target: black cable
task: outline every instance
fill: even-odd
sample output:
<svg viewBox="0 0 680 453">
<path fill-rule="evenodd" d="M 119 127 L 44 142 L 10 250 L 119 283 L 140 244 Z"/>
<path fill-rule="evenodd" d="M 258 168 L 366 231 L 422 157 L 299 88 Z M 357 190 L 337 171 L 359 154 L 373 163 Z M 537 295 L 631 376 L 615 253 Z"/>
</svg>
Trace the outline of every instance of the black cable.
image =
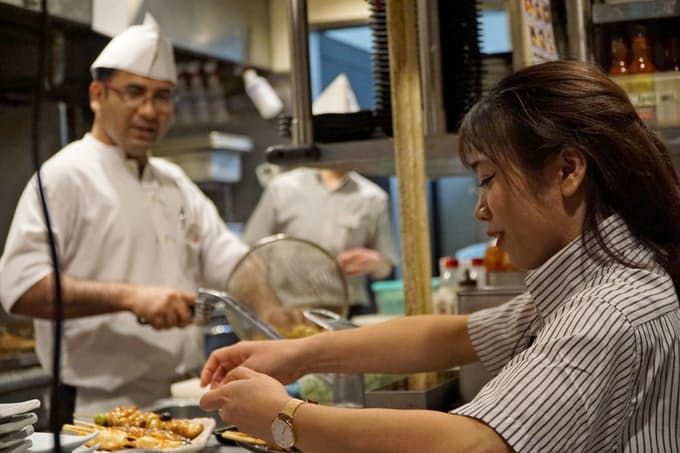
<svg viewBox="0 0 680 453">
<path fill-rule="evenodd" d="M 35 80 L 33 104 L 32 139 L 32 151 L 39 195 L 46 226 L 48 243 L 53 267 L 54 279 L 53 336 L 53 353 L 51 393 L 49 419 L 50 429 L 54 434 L 54 452 L 61 452 L 61 447 L 59 434 L 61 429 L 59 417 L 60 399 L 60 366 L 63 323 L 63 306 L 61 282 L 58 257 L 41 175 L 41 165 L 39 153 L 39 132 L 41 127 L 42 102 L 45 92 L 44 87 L 46 76 L 46 61 L 49 30 L 49 19 L 47 7 L 47 0 L 41 0 L 40 28 L 38 50 L 38 69 Z"/>
</svg>

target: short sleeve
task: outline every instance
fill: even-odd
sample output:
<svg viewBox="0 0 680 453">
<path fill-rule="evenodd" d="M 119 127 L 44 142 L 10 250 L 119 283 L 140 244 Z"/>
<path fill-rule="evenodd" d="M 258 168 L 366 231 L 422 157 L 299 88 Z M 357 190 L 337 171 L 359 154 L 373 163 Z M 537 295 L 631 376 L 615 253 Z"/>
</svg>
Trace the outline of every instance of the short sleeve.
<svg viewBox="0 0 680 453">
<path fill-rule="evenodd" d="M 247 221 L 242 237 L 244 242 L 252 246 L 261 239 L 276 233 L 276 220 L 275 185 L 276 179 L 266 187 L 255 209 Z"/>
<path fill-rule="evenodd" d="M 474 400 L 451 412 L 480 420 L 490 426 L 517 452 L 601 451 L 616 444 L 616 437 L 625 418 L 637 368 L 635 341 L 631 326 L 615 309 L 605 303 L 585 311 L 580 308 L 563 315 L 541 330 L 533 345 L 516 356 L 481 390 Z M 602 445 L 588 444 L 594 438 L 605 439 Z M 608 329 L 601 329 L 602 322 L 607 322 Z"/>
<path fill-rule="evenodd" d="M 394 265 L 397 265 L 399 259 L 396 252 L 394 242 L 390 220 L 388 204 L 386 199 L 382 199 L 380 204 L 377 209 L 376 225 L 375 232 L 372 244 L 368 244 L 369 247 L 377 251 Z"/>
<path fill-rule="evenodd" d="M 34 175 L 25 188 L 18 202 L 0 261 L 0 300 L 5 310 L 9 313 L 16 302 L 26 291 L 43 278 L 53 272 L 53 265 L 48 245 L 47 229 L 37 186 L 37 179 Z M 44 181 L 44 186 L 53 234 L 57 245 L 57 256 L 63 258 L 65 253 L 63 246 L 66 232 L 71 231 L 67 219 L 72 218 L 77 207 L 77 196 L 68 185 L 60 184 L 57 191 Z M 52 177 L 52 184 L 59 182 Z M 45 170 L 43 170 L 43 180 L 45 181 Z"/>
<path fill-rule="evenodd" d="M 531 325 L 536 319 L 536 312 L 530 293 L 526 292 L 497 307 L 478 311 L 471 314 L 468 321 L 468 332 L 477 356 L 490 374 L 494 376 L 509 362 L 512 356 L 525 348 L 530 335 Z"/>
<path fill-rule="evenodd" d="M 232 232 L 226 226 L 213 203 L 192 183 L 186 183 L 190 185 L 187 195 L 190 199 L 190 204 L 195 208 L 195 217 L 201 231 L 202 241 L 200 247 L 202 284 L 212 288 L 222 289 L 226 288 L 227 281 L 236 264 L 248 251 L 248 247 Z"/>
</svg>

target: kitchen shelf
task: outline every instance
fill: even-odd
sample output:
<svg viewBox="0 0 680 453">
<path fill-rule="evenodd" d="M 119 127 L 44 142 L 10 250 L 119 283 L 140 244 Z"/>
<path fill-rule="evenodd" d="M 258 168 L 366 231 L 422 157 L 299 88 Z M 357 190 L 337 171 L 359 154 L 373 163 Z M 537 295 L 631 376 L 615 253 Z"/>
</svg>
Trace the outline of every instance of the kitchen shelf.
<svg viewBox="0 0 680 453">
<path fill-rule="evenodd" d="M 248 136 L 218 131 L 211 131 L 209 132 L 175 136 L 171 138 L 166 138 L 156 145 L 152 149 L 154 155 L 166 156 L 191 152 L 209 151 L 220 150 L 227 151 L 248 152 L 253 149 L 253 140 Z"/>
<path fill-rule="evenodd" d="M 319 168 L 333 168 L 351 170 L 370 176 L 390 176 L 395 174 L 394 148 L 392 138 L 380 138 L 376 139 L 331 143 L 317 143 L 314 152 L 307 153 L 291 152 L 282 151 L 280 147 L 272 147 L 267 150 L 266 158 L 268 162 L 287 167 L 301 166 Z M 457 154 L 458 144 L 458 134 L 447 134 L 426 137 L 426 172 L 429 177 L 454 176 L 471 175 L 471 172 L 462 165 Z"/>
<path fill-rule="evenodd" d="M 598 3 L 593 5 L 592 12 L 592 20 L 594 24 L 599 24 L 652 19 L 680 17 L 680 0 L 645 0 L 627 3 L 615 4 L 608 4 Z"/>
<path fill-rule="evenodd" d="M 317 168 L 333 168 L 357 171 L 363 175 L 374 176 L 391 176 L 395 174 L 395 167 L 393 149 L 393 141 L 390 137 L 377 139 L 332 143 L 317 143 L 314 152 L 301 153 L 297 152 L 282 152 L 280 147 L 272 147 L 267 150 L 266 156 L 267 162 L 287 167 L 294 167 L 301 166 Z M 428 177 L 434 178 L 446 176 L 469 176 L 473 174 L 461 164 L 457 153 L 458 145 L 458 134 L 453 134 L 426 137 L 426 169 Z M 656 131 L 665 143 L 674 158 L 680 159 L 680 127 L 656 129 Z"/>
</svg>

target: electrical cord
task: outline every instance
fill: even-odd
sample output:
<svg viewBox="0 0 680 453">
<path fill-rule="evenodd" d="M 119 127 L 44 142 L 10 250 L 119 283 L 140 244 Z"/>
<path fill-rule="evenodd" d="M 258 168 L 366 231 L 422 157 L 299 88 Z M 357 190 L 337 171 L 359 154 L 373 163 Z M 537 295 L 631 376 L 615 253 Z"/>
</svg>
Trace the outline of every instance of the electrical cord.
<svg viewBox="0 0 680 453">
<path fill-rule="evenodd" d="M 41 0 L 39 41 L 38 48 L 38 69 L 35 81 L 33 103 L 32 128 L 31 132 L 33 161 L 36 174 L 37 188 L 45 221 L 50 254 L 53 268 L 54 280 L 53 335 L 53 352 L 51 394 L 49 415 L 50 429 L 54 435 L 54 452 L 61 452 L 61 447 L 59 434 L 61 429 L 59 425 L 60 391 L 60 374 L 61 350 L 63 323 L 63 306 L 60 269 L 53 231 L 41 176 L 41 165 L 39 153 L 39 133 L 41 126 L 42 103 L 45 92 L 44 86 L 46 75 L 46 60 L 49 31 L 49 19 L 47 5 L 47 0 Z"/>
</svg>

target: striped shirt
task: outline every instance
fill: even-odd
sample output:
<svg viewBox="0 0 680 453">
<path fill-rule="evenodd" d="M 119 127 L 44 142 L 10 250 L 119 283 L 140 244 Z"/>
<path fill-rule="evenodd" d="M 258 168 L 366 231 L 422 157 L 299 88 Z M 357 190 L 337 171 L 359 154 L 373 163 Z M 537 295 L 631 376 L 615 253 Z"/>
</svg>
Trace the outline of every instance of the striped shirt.
<svg viewBox="0 0 680 453">
<path fill-rule="evenodd" d="M 527 277 L 528 292 L 499 307 L 474 313 L 470 318 L 468 328 L 477 355 L 494 377 L 471 402 L 451 412 L 481 420 L 491 427 L 517 452 L 680 452 L 680 305 L 670 277 L 654 260 L 652 252 L 637 241 L 619 216 L 613 215 L 599 225 L 603 238 L 610 247 L 638 266 L 626 266 L 604 256 L 591 234 L 585 248 L 580 237 L 563 249 Z"/>
</svg>

